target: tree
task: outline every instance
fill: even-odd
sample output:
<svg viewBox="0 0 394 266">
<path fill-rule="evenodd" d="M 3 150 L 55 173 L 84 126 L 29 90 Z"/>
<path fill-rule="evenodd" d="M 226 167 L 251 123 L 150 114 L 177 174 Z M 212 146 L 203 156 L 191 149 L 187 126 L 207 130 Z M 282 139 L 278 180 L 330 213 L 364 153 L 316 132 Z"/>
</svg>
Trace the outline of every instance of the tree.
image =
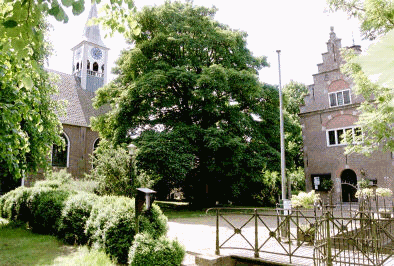
<svg viewBox="0 0 394 266">
<path fill-rule="evenodd" d="M 284 112 L 286 121 L 285 135 L 286 149 L 286 169 L 294 169 L 299 167 L 303 167 L 303 154 L 302 150 L 303 146 L 302 131 L 299 115 L 300 111 L 300 105 L 304 104 L 304 97 L 307 95 L 308 91 L 307 87 L 303 84 L 295 81 L 291 81 L 290 83 L 285 85 L 283 88 Z"/>
<path fill-rule="evenodd" d="M 346 147 L 346 153 L 357 152 L 368 154 L 375 150 L 382 148 L 387 151 L 394 151 L 394 131 L 393 126 L 394 122 L 394 118 L 392 114 L 394 110 L 393 99 L 394 81 L 392 77 L 392 48 L 394 33 L 392 30 L 394 27 L 394 2 L 387 0 L 364 0 L 366 1 L 329 0 L 328 3 L 333 10 L 342 10 L 359 19 L 361 24 L 361 28 L 364 38 L 373 39 L 377 37 L 382 37 L 380 42 L 370 48 L 368 52 L 367 56 L 358 56 L 353 52 L 349 50 L 343 52 L 343 56 L 347 62 L 342 69 L 344 73 L 352 77 L 355 86 L 353 88 L 356 94 L 362 95 L 365 100 L 359 108 L 361 112 L 358 123 L 363 129 L 363 138 L 356 144 L 351 144 Z M 375 81 L 371 81 L 370 77 L 374 77 Z"/>
<path fill-rule="evenodd" d="M 340 10 L 345 12 L 351 17 L 357 18 L 360 22 L 360 29 L 363 36 L 366 39 L 374 40 L 376 38 L 385 34 L 389 31 L 394 28 L 394 3 L 390 0 L 327 0 L 328 5 L 332 11 L 336 11 Z"/>
<path fill-rule="evenodd" d="M 141 35 L 131 33 L 129 41 L 134 43 L 134 48 L 124 51 L 118 60 L 115 72 L 118 76 L 111 84 L 98 90 L 95 102 L 96 108 L 105 104 L 110 104 L 112 108 L 110 112 L 91 121 L 93 128 L 99 131 L 101 136 L 116 145 L 133 141 L 139 148 L 136 164 L 151 175 L 157 175 L 161 178 L 156 187 L 158 191 L 168 195 L 170 188 L 181 187 L 189 199 L 196 203 L 219 200 L 250 200 L 255 188 L 250 184 L 257 183 L 264 169 L 279 169 L 279 120 L 277 88 L 266 84 L 260 84 L 257 78 L 257 71 L 267 65 L 265 57 L 254 57 L 246 47 L 246 33 L 234 30 L 214 20 L 216 9 L 196 6 L 191 3 L 167 2 L 163 6 L 146 7 L 134 16 L 141 29 Z"/>
</svg>

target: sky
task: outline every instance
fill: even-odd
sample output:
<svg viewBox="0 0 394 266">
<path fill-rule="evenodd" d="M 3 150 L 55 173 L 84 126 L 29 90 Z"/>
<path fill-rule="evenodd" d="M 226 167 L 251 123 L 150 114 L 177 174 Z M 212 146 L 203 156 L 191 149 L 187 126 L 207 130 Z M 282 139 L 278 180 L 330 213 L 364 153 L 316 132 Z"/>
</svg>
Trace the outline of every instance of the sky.
<svg viewBox="0 0 394 266">
<path fill-rule="evenodd" d="M 247 42 L 248 49 L 256 56 L 266 56 L 271 67 L 263 68 L 259 73 L 259 81 L 275 85 L 279 84 L 278 50 L 280 50 L 281 82 L 282 86 L 293 80 L 308 85 L 313 83 L 313 74 L 317 73 L 317 64 L 322 62 L 321 54 L 327 51 L 326 43 L 329 39 L 330 27 L 333 26 L 338 38 L 342 38 L 342 47 L 357 45 L 361 45 L 363 50 L 371 43 L 361 39 L 359 31 L 359 24 L 357 20 L 348 18 L 347 14 L 340 12 L 329 12 L 325 0 L 245 0 L 241 1 L 217 0 L 194 0 L 194 4 L 209 7 L 215 6 L 218 10 L 214 19 L 228 25 L 233 29 L 241 30 L 248 33 Z M 70 49 L 82 41 L 82 35 L 90 8 L 90 1 L 87 0 L 85 10 L 80 16 L 74 16 L 69 12 L 69 23 L 65 24 L 49 19 L 54 28 L 50 33 L 49 39 L 52 43 L 54 48 L 54 55 L 50 57 L 48 68 L 71 74 L 72 64 L 72 53 Z M 101 29 L 101 35 L 106 46 L 110 48 L 108 65 L 111 70 L 121 50 L 129 48 L 121 35 L 116 35 L 112 38 L 104 38 L 105 32 Z M 145 5 L 162 5 L 166 0 L 135 0 L 136 5 L 139 10 Z M 108 72 L 110 80 L 116 77 Z"/>
</svg>

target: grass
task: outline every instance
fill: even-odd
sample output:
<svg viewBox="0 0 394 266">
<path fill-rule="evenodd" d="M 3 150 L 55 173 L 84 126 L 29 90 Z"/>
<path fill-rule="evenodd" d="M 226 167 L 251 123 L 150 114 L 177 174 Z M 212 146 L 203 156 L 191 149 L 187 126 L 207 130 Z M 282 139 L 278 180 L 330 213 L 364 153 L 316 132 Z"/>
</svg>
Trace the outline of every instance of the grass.
<svg viewBox="0 0 394 266">
<path fill-rule="evenodd" d="M 55 266 L 85 266 L 89 265 L 106 266 L 115 266 L 107 256 L 102 252 L 94 250 L 89 251 L 87 247 L 81 247 L 65 245 L 53 236 L 35 234 L 24 228 L 8 222 L 8 221 L 0 218 L 0 265 L 5 266 L 21 266 L 30 265 L 37 266 L 42 265 Z"/>
</svg>

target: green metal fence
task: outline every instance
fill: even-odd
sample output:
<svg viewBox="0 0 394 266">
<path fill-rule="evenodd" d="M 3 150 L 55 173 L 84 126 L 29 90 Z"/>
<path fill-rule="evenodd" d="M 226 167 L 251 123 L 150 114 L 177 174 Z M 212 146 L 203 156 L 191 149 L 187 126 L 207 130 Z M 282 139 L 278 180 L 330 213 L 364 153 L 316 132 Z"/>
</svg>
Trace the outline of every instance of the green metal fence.
<svg viewBox="0 0 394 266">
<path fill-rule="evenodd" d="M 385 202 L 379 204 L 377 200 L 369 203 L 316 206 L 312 209 L 293 209 L 287 212 L 281 208 L 272 209 L 262 208 L 214 208 L 207 211 L 216 211 L 216 254 L 220 255 L 224 250 L 239 253 L 285 264 L 298 265 L 329 265 L 394 265 L 394 231 L 393 204 Z M 379 209 L 391 210 L 385 214 L 379 213 Z"/>
</svg>

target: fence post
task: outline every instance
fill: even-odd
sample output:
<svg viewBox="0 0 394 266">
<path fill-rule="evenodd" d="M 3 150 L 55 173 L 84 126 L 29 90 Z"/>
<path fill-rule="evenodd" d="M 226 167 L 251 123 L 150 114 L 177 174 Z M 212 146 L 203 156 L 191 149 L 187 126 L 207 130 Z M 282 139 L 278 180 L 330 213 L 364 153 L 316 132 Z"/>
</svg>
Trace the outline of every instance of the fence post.
<svg viewBox="0 0 394 266">
<path fill-rule="evenodd" d="M 332 249 L 331 245 L 330 230 L 330 214 L 327 210 L 326 212 L 326 230 L 327 246 L 326 244 L 327 250 L 327 266 L 332 266 Z"/>
<path fill-rule="evenodd" d="M 254 257 L 257 258 L 259 257 L 259 253 L 258 238 L 258 216 L 257 209 L 254 209 L 255 221 L 255 250 Z"/>
<path fill-rule="evenodd" d="M 216 209 L 216 250 L 215 254 L 218 255 L 220 255 L 219 244 L 219 209 Z"/>
</svg>

